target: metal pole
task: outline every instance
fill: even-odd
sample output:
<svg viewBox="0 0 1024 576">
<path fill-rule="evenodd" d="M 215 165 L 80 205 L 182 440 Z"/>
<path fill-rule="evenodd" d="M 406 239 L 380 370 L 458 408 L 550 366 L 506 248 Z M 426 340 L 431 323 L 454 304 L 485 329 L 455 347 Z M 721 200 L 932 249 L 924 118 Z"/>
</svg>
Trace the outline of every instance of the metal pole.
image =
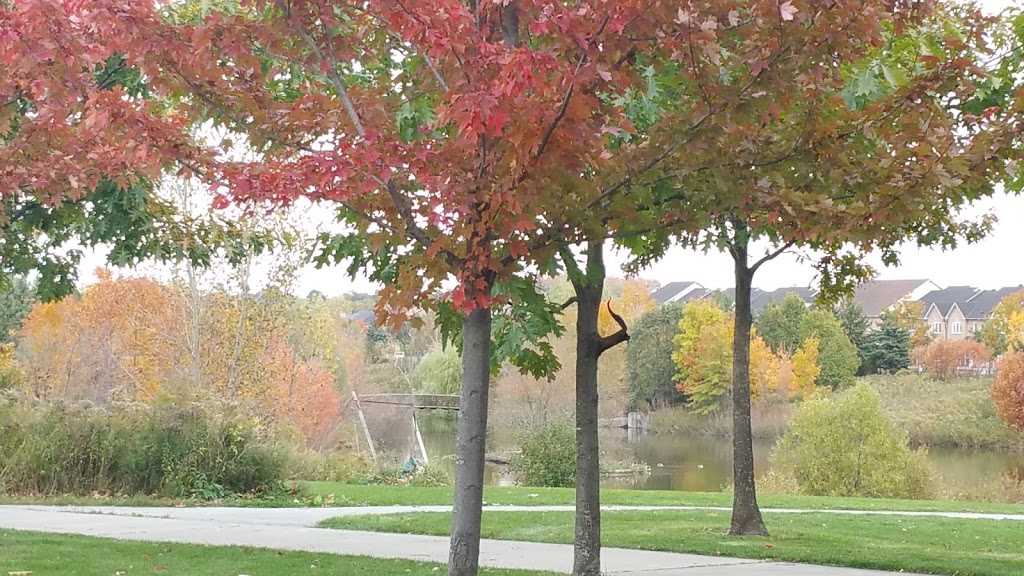
<svg viewBox="0 0 1024 576">
<path fill-rule="evenodd" d="M 376 452 L 374 446 L 371 435 L 364 416 L 359 399 L 354 389 L 351 394 L 356 404 L 358 414 L 369 448 L 375 466 L 379 466 Z"/>
</svg>

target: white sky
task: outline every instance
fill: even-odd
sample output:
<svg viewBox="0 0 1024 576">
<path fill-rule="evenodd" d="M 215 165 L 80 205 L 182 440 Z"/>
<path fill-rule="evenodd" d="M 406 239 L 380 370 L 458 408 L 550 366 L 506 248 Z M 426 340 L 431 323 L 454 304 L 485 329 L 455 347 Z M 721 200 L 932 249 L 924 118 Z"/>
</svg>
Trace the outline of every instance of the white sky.
<svg viewBox="0 0 1024 576">
<path fill-rule="evenodd" d="M 994 214 L 998 219 L 993 232 L 981 242 L 973 245 L 963 245 L 951 251 L 924 249 L 911 245 L 901 251 L 901 266 L 894 268 L 883 268 L 877 255 L 871 259 L 883 279 L 928 279 L 943 287 L 954 285 L 970 285 L 986 289 L 1024 284 L 1024 260 L 1020 257 L 1024 248 L 1024 196 L 1012 196 L 1000 193 L 971 207 L 967 215 Z M 709 288 L 729 287 L 733 283 L 731 258 L 721 253 L 705 254 L 673 247 L 665 258 L 638 274 L 642 278 L 656 280 L 662 284 L 681 280 L 696 281 Z M 350 280 L 342 267 L 334 267 L 318 270 L 308 265 L 296 278 L 295 295 L 304 295 L 315 289 L 329 295 L 337 295 L 348 291 L 375 292 L 375 285 L 364 279 Z M 755 286 L 768 289 L 786 286 L 806 286 L 814 282 L 814 272 L 809 265 L 798 262 L 795 255 L 785 254 L 761 267 L 755 279 Z M 88 254 L 83 260 L 81 281 L 85 285 L 96 281 L 92 271 L 106 260 L 101 254 Z M 607 255 L 609 276 L 622 275 L 621 267 L 626 255 L 611 253 Z M 978 0 L 987 11 L 994 12 L 1013 5 L 1016 0 Z"/>
</svg>

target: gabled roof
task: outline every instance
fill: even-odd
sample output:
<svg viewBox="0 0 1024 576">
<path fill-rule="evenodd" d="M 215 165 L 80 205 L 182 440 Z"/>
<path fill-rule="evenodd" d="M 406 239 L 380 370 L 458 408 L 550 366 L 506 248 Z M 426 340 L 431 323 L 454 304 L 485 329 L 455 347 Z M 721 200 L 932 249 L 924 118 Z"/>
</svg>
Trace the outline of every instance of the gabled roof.
<svg viewBox="0 0 1024 576">
<path fill-rule="evenodd" d="M 661 304 L 668 302 L 681 302 L 697 298 L 702 294 L 706 292 L 698 283 L 691 281 L 682 281 L 678 282 L 671 282 L 651 293 L 651 297 L 656 303 Z"/>
<path fill-rule="evenodd" d="M 987 319 L 991 313 L 993 308 L 1001 302 L 1006 297 L 1017 292 L 1024 291 L 1024 286 L 1018 286 L 1016 287 L 1007 287 L 996 290 L 988 290 L 980 291 L 965 304 L 960 307 L 966 319 Z"/>
<path fill-rule="evenodd" d="M 781 302 L 788 294 L 793 293 L 800 297 L 805 303 L 809 304 L 813 303 L 818 291 L 817 289 L 808 287 L 794 286 L 796 287 L 783 287 L 766 293 L 768 298 L 775 302 Z"/>
<path fill-rule="evenodd" d="M 966 314 L 965 310 L 968 306 L 968 302 L 978 294 L 980 290 L 976 288 L 968 286 L 952 286 L 939 290 L 933 290 L 919 300 L 923 303 L 925 309 L 924 314 L 927 315 L 931 307 L 935 306 L 938 311 L 943 318 L 947 318 L 954 306 L 958 306 L 962 313 Z"/>
<path fill-rule="evenodd" d="M 735 303 L 735 288 L 728 288 L 726 289 L 711 289 L 703 291 L 698 295 L 693 297 L 692 300 L 701 299 L 706 299 L 711 298 L 719 294 L 724 294 L 729 301 Z M 766 304 L 765 298 L 766 292 L 757 288 L 751 288 L 751 303 L 753 311 L 758 311 L 759 305 L 762 307 Z"/>
<path fill-rule="evenodd" d="M 865 316 L 869 318 L 877 317 L 883 312 L 901 300 L 913 297 L 914 292 L 932 283 L 930 281 L 921 279 L 913 279 L 911 280 L 877 280 L 866 283 L 858 287 L 855 291 L 853 299 L 861 305 Z"/>
</svg>

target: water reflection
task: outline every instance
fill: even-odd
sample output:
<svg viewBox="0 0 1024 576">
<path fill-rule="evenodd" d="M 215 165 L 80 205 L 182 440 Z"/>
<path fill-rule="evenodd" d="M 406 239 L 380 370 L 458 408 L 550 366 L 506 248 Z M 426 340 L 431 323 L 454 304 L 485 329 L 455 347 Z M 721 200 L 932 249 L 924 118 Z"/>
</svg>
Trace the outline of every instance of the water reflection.
<svg viewBox="0 0 1024 576">
<path fill-rule="evenodd" d="M 650 465 L 651 475 L 642 478 L 624 477 L 606 478 L 603 483 L 606 487 L 655 490 L 700 491 L 719 491 L 732 483 L 732 448 L 730 439 L 661 434 L 629 438 L 625 430 L 604 430 L 601 439 L 603 457 L 611 461 L 634 461 Z M 930 448 L 928 458 L 936 472 L 948 482 L 965 486 L 980 484 L 1007 474 L 1024 475 L 1024 454 L 1008 452 L 951 448 Z M 454 471 L 454 462 L 451 456 L 455 449 L 456 420 L 452 418 L 432 418 L 421 420 L 422 433 L 432 463 L 439 463 Z M 759 476 L 768 471 L 774 441 L 759 440 L 754 443 L 755 473 Z M 506 484 L 511 480 L 500 465 L 487 464 L 487 484 Z M 487 439 L 496 452 L 509 447 L 510 439 L 500 435 Z"/>
</svg>

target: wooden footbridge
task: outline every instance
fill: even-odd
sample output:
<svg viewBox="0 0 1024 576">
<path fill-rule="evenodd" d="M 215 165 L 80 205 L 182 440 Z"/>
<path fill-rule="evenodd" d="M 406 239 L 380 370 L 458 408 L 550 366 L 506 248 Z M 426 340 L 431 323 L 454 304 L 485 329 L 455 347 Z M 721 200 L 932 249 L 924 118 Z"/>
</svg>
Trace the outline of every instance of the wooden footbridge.
<svg viewBox="0 0 1024 576">
<path fill-rule="evenodd" d="M 460 398 L 458 395 L 438 395 L 434 394 L 398 393 L 369 394 L 360 396 L 353 390 L 351 394 L 355 403 L 360 422 L 372 456 L 375 463 L 377 462 L 376 450 L 361 405 L 369 404 L 401 406 L 410 409 L 412 423 L 414 432 L 424 464 L 429 464 L 429 459 L 416 418 L 416 410 L 451 410 L 458 411 Z"/>
<path fill-rule="evenodd" d="M 376 404 L 402 406 L 420 410 L 458 410 L 460 397 L 455 395 L 419 394 L 385 393 L 379 394 L 370 394 L 358 396 L 358 400 L 364 404 Z"/>
</svg>

